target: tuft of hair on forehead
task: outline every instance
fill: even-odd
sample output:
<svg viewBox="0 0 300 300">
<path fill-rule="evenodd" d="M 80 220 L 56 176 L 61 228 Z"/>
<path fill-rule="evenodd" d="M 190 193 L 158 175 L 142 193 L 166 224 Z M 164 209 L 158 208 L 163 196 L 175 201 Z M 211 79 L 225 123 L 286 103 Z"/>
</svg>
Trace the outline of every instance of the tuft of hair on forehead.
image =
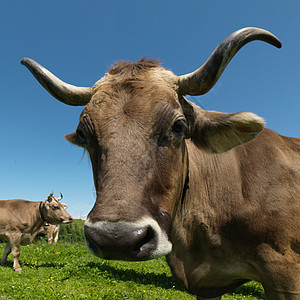
<svg viewBox="0 0 300 300">
<path fill-rule="evenodd" d="M 135 76 L 140 74 L 146 70 L 159 67 L 160 68 L 162 68 L 161 64 L 158 59 L 148 59 L 144 57 L 143 57 L 136 62 L 131 62 L 121 61 L 116 63 L 108 72 L 111 75 L 120 75 L 131 76 Z"/>
</svg>

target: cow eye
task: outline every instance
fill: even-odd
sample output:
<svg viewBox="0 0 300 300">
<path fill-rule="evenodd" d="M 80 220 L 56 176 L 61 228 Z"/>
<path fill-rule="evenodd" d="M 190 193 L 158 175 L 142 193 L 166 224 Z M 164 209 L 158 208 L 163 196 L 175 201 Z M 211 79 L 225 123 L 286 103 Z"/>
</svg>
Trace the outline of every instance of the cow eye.
<svg viewBox="0 0 300 300">
<path fill-rule="evenodd" d="M 76 132 L 77 135 L 80 140 L 80 142 L 84 145 L 88 144 L 87 143 L 87 140 L 83 133 L 80 129 L 77 129 Z"/>
<path fill-rule="evenodd" d="M 184 135 L 186 132 L 188 127 L 185 120 L 184 119 L 180 119 L 176 121 L 175 120 L 174 124 L 173 124 L 171 129 L 174 134 L 180 137 Z"/>
<path fill-rule="evenodd" d="M 54 206 L 53 208 L 54 210 L 58 210 L 59 208 L 59 206 Z"/>
</svg>

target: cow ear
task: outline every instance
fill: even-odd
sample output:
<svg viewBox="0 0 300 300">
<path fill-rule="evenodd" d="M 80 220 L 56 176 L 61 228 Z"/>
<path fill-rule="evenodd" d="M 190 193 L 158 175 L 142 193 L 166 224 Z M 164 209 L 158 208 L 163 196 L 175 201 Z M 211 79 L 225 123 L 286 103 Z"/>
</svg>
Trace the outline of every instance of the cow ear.
<svg viewBox="0 0 300 300">
<path fill-rule="evenodd" d="M 257 136 L 264 127 L 264 122 L 262 118 L 250 112 L 232 113 L 223 113 L 211 111 L 206 111 L 188 101 L 185 105 L 189 105 L 189 111 L 186 115 L 191 127 L 191 132 L 190 137 L 196 146 L 210 153 L 220 153 L 225 152 L 235 147 L 251 140 Z"/>
<path fill-rule="evenodd" d="M 47 201 L 48 202 L 50 202 L 48 203 L 52 202 L 53 198 L 53 192 L 48 196 Z"/>
<path fill-rule="evenodd" d="M 74 132 L 70 134 L 65 135 L 64 138 L 69 142 L 72 144 L 76 145 L 80 147 L 84 147 L 84 143 L 83 142 L 82 137 L 78 136 L 78 134 L 76 130 L 75 132 Z"/>
<path fill-rule="evenodd" d="M 68 207 L 68 205 L 64 203 L 60 203 L 63 205 L 64 209 L 67 209 Z"/>
</svg>

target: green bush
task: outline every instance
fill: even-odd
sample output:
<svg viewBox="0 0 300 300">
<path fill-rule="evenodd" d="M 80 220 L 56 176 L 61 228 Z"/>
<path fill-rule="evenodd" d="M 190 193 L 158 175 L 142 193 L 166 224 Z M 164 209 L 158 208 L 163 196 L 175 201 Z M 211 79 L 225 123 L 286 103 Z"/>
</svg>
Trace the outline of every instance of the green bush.
<svg viewBox="0 0 300 300">
<path fill-rule="evenodd" d="M 72 223 L 68 224 L 61 224 L 60 227 L 59 237 L 59 241 L 63 241 L 79 243 L 84 243 L 84 220 L 74 220 Z"/>
</svg>

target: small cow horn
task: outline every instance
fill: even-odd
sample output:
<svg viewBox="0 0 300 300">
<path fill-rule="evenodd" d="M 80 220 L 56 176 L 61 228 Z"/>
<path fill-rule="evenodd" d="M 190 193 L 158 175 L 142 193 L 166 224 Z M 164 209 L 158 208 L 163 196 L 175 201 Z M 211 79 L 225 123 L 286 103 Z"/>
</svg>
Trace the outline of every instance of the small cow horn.
<svg viewBox="0 0 300 300">
<path fill-rule="evenodd" d="M 179 92 L 183 95 L 202 95 L 208 92 L 215 84 L 223 72 L 227 65 L 234 56 L 243 46 L 252 41 L 257 40 L 261 40 L 279 48 L 281 48 L 281 43 L 279 39 L 269 32 L 260 28 L 248 27 L 249 28 L 244 28 L 237 31 L 228 36 L 215 50 L 204 64 L 198 69 L 191 73 L 185 75 L 179 76 L 178 80 Z"/>
<path fill-rule="evenodd" d="M 63 197 L 62 193 L 60 193 L 60 198 L 59 196 L 56 200 L 60 201 Z"/>
<path fill-rule="evenodd" d="M 92 87 L 79 87 L 71 85 L 62 81 L 49 71 L 39 64 L 33 60 L 29 58 L 24 58 L 21 60 L 21 64 L 25 65 L 39 82 L 51 95 L 60 101 L 64 103 L 69 105 L 76 106 L 86 105 L 90 101 L 92 94 Z"/>
</svg>

